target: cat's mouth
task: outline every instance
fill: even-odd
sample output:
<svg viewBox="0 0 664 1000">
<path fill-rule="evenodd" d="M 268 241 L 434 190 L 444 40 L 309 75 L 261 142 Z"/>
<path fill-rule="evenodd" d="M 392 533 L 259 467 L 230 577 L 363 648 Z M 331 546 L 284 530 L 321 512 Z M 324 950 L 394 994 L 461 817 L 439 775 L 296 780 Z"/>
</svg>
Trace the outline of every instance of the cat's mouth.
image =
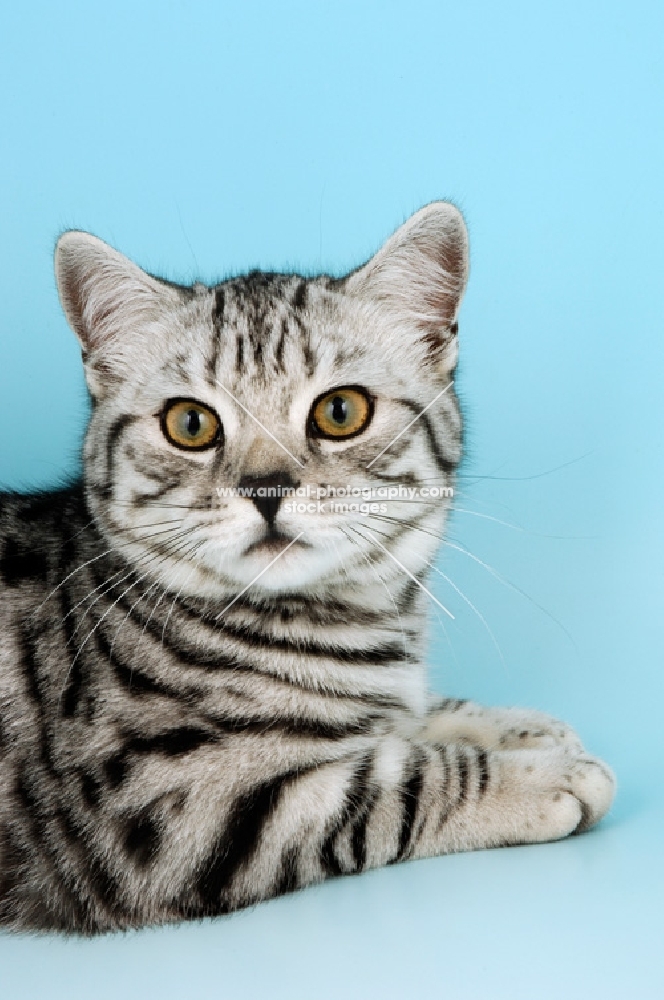
<svg viewBox="0 0 664 1000">
<path fill-rule="evenodd" d="M 300 538 L 287 534 L 277 529 L 272 528 L 264 533 L 262 537 L 250 544 L 243 553 L 244 556 L 259 554 L 263 554 L 275 556 L 282 552 L 287 548 L 292 547 L 300 547 L 311 548 L 311 545 Z"/>
</svg>

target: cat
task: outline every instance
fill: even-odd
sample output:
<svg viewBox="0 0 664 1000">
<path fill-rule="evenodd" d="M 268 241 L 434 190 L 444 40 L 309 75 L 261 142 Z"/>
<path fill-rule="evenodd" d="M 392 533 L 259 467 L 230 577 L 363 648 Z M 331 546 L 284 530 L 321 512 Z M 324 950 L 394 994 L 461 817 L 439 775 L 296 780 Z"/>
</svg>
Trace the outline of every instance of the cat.
<svg viewBox="0 0 664 1000">
<path fill-rule="evenodd" d="M 90 934 L 220 914 L 336 876 L 408 859 L 470 849 L 553 840 L 592 827 L 610 808 L 615 781 L 607 765 L 588 755 L 570 727 L 536 711 L 489 708 L 427 694 L 425 663 L 427 576 L 444 528 L 462 445 L 462 422 L 453 383 L 458 347 L 457 316 L 468 272 L 468 239 L 463 217 L 453 205 L 435 201 L 407 220 L 368 263 L 342 278 L 254 272 L 216 284 L 185 287 L 151 276 L 91 234 L 73 231 L 62 234 L 55 252 L 56 281 L 65 315 L 80 343 L 92 410 L 84 446 L 82 480 L 58 491 L 0 497 L 0 925 L 16 930 L 52 930 Z"/>
</svg>

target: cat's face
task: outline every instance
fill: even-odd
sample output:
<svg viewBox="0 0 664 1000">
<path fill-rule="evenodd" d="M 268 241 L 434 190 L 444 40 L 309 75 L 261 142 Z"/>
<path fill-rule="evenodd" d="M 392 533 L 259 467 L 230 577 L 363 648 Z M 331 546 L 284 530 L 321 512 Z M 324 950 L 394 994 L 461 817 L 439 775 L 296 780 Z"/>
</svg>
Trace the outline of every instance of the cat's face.
<svg viewBox="0 0 664 1000">
<path fill-rule="evenodd" d="M 456 357 L 455 319 L 467 272 L 466 231 L 458 211 L 440 202 L 416 214 L 366 266 L 342 281 L 256 273 L 209 288 L 181 289 L 153 279 L 99 241 L 82 233 L 66 233 L 57 247 L 56 272 L 64 309 L 84 348 L 86 375 L 95 403 L 85 446 L 85 471 L 91 507 L 106 537 L 146 576 L 185 594 L 221 598 L 242 588 L 272 593 L 317 592 L 384 581 L 404 572 L 420 573 L 435 550 L 450 500 L 451 471 L 460 456 L 460 418 L 451 380 Z"/>
</svg>

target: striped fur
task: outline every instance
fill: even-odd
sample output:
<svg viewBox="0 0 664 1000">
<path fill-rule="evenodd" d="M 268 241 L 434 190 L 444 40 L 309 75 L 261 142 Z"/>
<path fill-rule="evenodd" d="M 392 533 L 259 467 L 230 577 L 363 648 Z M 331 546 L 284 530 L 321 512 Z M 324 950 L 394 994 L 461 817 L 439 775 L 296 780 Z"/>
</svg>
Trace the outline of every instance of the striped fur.
<svg viewBox="0 0 664 1000">
<path fill-rule="evenodd" d="M 223 913 L 327 878 L 411 858 L 487 846 L 552 839 L 594 824 L 610 805 L 614 782 L 606 766 L 587 755 L 571 729 L 538 713 L 487 709 L 454 700 L 431 702 L 425 679 L 426 576 L 443 531 L 450 500 L 391 499 L 384 514 L 288 512 L 283 501 L 273 521 L 248 497 L 220 497 L 218 489 L 251 480 L 342 486 L 450 486 L 461 454 L 461 420 L 454 390 L 443 393 L 456 365 L 456 316 L 468 269 L 465 229 L 456 209 L 439 202 L 414 215 L 366 266 L 342 280 L 256 273 L 211 287 L 182 288 L 149 276 L 93 237 L 67 233 L 58 246 L 56 268 L 63 308 L 82 345 L 93 410 L 84 448 L 84 480 L 60 492 L 0 499 L 0 923 L 15 929 L 52 929 L 90 933 Z M 308 410 L 321 392 L 342 385 L 364 385 L 376 403 L 366 431 L 348 441 L 330 441 L 308 434 Z M 218 414 L 223 430 L 215 447 L 198 453 L 176 449 L 163 437 L 159 417 L 167 399 L 194 398 Z"/>
</svg>

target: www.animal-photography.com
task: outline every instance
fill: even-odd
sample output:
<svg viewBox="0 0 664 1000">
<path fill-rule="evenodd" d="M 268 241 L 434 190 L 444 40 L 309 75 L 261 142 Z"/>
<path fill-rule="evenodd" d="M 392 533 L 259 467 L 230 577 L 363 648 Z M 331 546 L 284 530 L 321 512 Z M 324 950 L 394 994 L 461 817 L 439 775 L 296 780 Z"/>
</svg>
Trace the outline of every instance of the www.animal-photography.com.
<svg viewBox="0 0 664 1000">
<path fill-rule="evenodd" d="M 656 3 L 378 4 L 115 2 L 97 8 L 70 1 L 10 8 L 0 13 L 0 100 L 3 124 L 0 336 L 0 992 L 12 1000 L 152 997 L 509 1000 L 661 997 L 662 791 L 658 771 L 662 694 L 662 337 L 662 12 Z"/>
</svg>

